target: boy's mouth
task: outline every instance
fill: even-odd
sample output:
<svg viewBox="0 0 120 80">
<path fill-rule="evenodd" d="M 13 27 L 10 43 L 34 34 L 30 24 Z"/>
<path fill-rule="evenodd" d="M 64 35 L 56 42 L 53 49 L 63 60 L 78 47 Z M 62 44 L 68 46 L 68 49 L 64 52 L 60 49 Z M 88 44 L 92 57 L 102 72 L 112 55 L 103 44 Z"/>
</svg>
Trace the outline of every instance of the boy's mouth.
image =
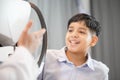
<svg viewBox="0 0 120 80">
<path fill-rule="evenodd" d="M 68 42 L 72 45 L 80 44 L 80 41 L 75 40 L 71 40 Z"/>
</svg>

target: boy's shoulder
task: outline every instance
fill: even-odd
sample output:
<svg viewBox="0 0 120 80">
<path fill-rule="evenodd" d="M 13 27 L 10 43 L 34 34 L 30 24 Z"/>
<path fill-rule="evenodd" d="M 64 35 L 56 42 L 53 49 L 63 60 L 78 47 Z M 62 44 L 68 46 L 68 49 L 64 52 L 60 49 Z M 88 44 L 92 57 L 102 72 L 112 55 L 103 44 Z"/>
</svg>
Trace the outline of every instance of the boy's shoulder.
<svg viewBox="0 0 120 80">
<path fill-rule="evenodd" d="M 53 54 L 53 55 L 57 54 L 61 52 L 61 50 L 53 49 L 48 49 L 46 54 L 49 55 L 49 54 Z"/>
<path fill-rule="evenodd" d="M 102 62 L 94 59 L 92 59 L 93 61 L 93 63 L 95 70 L 98 70 L 102 72 L 103 73 L 104 73 L 108 74 L 109 70 L 108 66 Z"/>
<path fill-rule="evenodd" d="M 60 52 L 60 50 L 54 49 L 47 49 L 47 53 L 53 53 Z"/>
<path fill-rule="evenodd" d="M 63 54 L 63 50 L 52 49 L 48 49 L 46 55 L 46 56 L 53 57 L 57 57 L 61 55 L 62 52 Z"/>
</svg>

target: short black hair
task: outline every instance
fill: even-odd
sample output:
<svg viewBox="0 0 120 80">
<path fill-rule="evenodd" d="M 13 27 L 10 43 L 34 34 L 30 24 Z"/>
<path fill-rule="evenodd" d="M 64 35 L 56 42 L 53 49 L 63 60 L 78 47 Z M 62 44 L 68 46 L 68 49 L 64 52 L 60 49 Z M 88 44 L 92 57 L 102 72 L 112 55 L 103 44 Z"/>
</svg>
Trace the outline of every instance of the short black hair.
<svg viewBox="0 0 120 80">
<path fill-rule="evenodd" d="M 69 29 L 69 25 L 73 22 L 75 22 L 84 21 L 86 26 L 90 29 L 90 30 L 95 32 L 97 36 L 99 36 L 101 29 L 101 27 L 99 23 L 95 18 L 95 17 L 89 15 L 84 13 L 80 13 L 73 16 L 73 17 L 69 19 L 68 23 L 67 27 L 68 26 Z"/>
</svg>

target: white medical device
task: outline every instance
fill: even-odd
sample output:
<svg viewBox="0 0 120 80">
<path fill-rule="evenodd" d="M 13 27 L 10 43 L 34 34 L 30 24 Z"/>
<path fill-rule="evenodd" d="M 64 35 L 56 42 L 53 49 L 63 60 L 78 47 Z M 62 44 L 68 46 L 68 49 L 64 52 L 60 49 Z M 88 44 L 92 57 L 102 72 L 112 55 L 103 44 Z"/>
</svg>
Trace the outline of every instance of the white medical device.
<svg viewBox="0 0 120 80">
<path fill-rule="evenodd" d="M 20 0 L 0 0 L 0 47 L 1 45 L 0 50 L 0 61 L 4 62 L 5 59 L 9 57 L 7 56 L 12 53 L 14 49 L 13 45 L 14 46 L 15 46 L 24 28 L 28 22 L 29 18 L 30 18 L 31 10 L 34 9 L 34 10 L 37 14 L 40 21 L 41 26 L 42 28 L 46 28 L 46 27 L 43 16 L 42 15 L 38 7 L 32 3 L 26 1 Z M 38 53 L 40 58 L 38 60 L 38 64 L 40 65 L 44 55 L 46 53 L 47 43 L 47 32 L 46 32 L 43 37 L 43 41 L 42 48 L 41 52 L 39 51 L 36 52 Z"/>
</svg>

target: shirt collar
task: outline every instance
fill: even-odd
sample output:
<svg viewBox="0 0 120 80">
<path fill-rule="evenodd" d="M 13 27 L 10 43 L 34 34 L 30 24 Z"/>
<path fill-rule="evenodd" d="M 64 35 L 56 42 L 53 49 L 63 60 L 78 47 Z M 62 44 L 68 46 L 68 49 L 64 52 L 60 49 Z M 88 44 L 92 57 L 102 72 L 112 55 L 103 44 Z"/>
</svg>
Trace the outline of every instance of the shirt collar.
<svg viewBox="0 0 120 80">
<path fill-rule="evenodd" d="M 68 62 L 68 59 L 65 52 L 66 51 L 66 47 L 64 47 L 60 50 L 60 54 L 57 55 L 57 58 L 59 62 Z"/>
<path fill-rule="evenodd" d="M 67 62 L 71 63 L 68 59 L 65 52 L 66 51 L 66 47 L 64 47 L 60 50 L 60 54 L 58 55 L 57 56 L 58 61 L 61 62 Z M 88 58 L 87 61 L 83 64 L 83 68 L 85 66 L 87 66 L 94 71 L 95 69 L 94 68 L 93 61 L 91 57 L 90 53 L 87 54 Z"/>
<path fill-rule="evenodd" d="M 95 69 L 93 63 L 93 61 L 90 54 L 89 52 L 87 56 L 89 57 L 88 58 L 85 64 L 91 69 L 94 71 Z"/>
</svg>

